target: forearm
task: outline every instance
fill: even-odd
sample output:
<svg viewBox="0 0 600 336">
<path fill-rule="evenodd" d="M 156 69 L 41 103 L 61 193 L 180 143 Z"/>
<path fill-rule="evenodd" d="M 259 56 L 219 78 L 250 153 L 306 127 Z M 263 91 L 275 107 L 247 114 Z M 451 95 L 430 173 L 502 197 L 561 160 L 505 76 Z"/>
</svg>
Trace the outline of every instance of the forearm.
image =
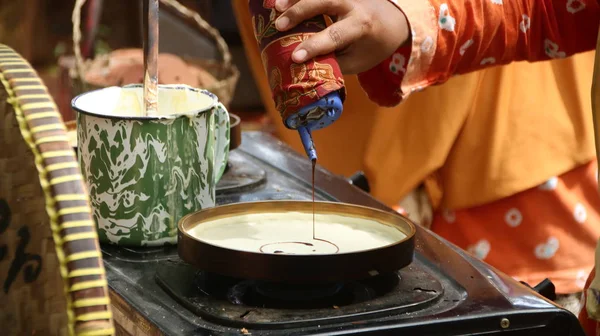
<svg viewBox="0 0 600 336">
<path fill-rule="evenodd" d="M 466 73 L 519 60 L 536 61 L 565 57 L 595 48 L 600 12 L 597 0 L 397 0 L 391 0 L 405 15 L 412 30 L 412 39 L 404 49 L 373 69 L 359 76 L 364 88 L 375 101 L 383 105 L 395 105 L 415 90 L 444 82 L 453 75 Z M 385 79 L 378 82 L 373 79 L 382 75 Z M 393 90 L 396 96 L 389 96 Z M 397 63 L 406 60 L 404 64 Z"/>
<path fill-rule="evenodd" d="M 447 11 L 443 11 L 445 2 L 440 0 L 430 0 L 431 4 L 438 9 L 439 26 L 437 47 L 430 71 L 434 73 L 446 73 L 446 78 L 450 75 L 469 72 L 490 66 L 523 60 L 538 61 L 565 57 L 595 48 L 599 22 L 599 12 L 597 0 L 486 0 L 448 1 Z"/>
</svg>

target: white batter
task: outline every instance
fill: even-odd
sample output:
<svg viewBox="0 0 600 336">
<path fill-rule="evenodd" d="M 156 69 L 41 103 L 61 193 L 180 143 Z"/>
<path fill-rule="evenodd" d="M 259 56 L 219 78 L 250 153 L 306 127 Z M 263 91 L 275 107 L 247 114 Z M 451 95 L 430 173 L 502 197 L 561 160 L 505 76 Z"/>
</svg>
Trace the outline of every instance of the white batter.
<svg viewBox="0 0 600 336">
<path fill-rule="evenodd" d="M 198 240 L 217 246 L 238 251 L 285 254 L 317 254 L 317 255 L 355 252 L 384 247 L 405 239 L 407 235 L 397 228 L 383 224 L 374 220 L 334 215 L 316 214 L 316 241 L 312 236 L 313 213 L 290 212 L 288 213 L 262 213 L 241 215 L 219 219 L 209 222 L 200 224 L 187 232 Z"/>
<path fill-rule="evenodd" d="M 110 87 L 82 95 L 76 101 L 77 108 L 90 113 L 111 116 L 115 116 L 136 117 L 143 116 L 143 88 L 139 87 L 133 88 Z M 159 103 L 157 116 L 163 116 L 193 114 L 198 111 L 203 110 L 214 104 L 215 100 L 210 96 L 201 92 L 190 90 L 188 86 L 179 85 L 159 85 Z"/>
</svg>

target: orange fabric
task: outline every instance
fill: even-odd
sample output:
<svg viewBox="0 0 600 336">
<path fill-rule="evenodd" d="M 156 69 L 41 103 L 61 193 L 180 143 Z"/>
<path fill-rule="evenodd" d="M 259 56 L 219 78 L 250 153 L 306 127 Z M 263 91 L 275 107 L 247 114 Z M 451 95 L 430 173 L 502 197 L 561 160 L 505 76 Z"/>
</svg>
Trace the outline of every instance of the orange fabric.
<svg viewBox="0 0 600 336">
<path fill-rule="evenodd" d="M 387 204 L 394 204 L 431 174 L 436 173 L 437 192 L 444 207 L 456 209 L 484 204 L 536 186 L 552 176 L 561 174 L 589 161 L 595 157 L 593 132 L 589 99 L 594 53 L 589 52 L 566 59 L 535 63 L 520 62 L 505 66 L 492 68 L 453 78 L 441 86 L 433 86 L 412 95 L 398 107 L 398 112 L 378 116 L 373 126 L 376 131 L 370 138 L 365 153 L 365 168 L 374 194 Z"/>
<path fill-rule="evenodd" d="M 558 293 L 564 294 L 581 292 L 584 286 L 586 277 L 594 266 L 594 253 L 597 241 L 600 236 L 600 200 L 596 187 L 597 165 L 595 160 L 558 177 L 554 177 L 539 186 L 489 204 L 462 210 L 441 212 L 435 216 L 432 226 L 433 231 L 507 274 L 535 286 L 545 278 L 550 278 L 556 286 Z"/>
<path fill-rule="evenodd" d="M 546 0 L 464 1 L 429 0 L 417 3 L 409 0 L 394 0 L 407 17 L 412 29 L 410 51 L 404 46 L 387 60 L 358 78 L 372 100 L 390 105 L 427 86 L 445 82 L 453 75 L 488 68 L 483 76 L 489 76 L 477 84 L 478 90 L 469 91 L 466 96 L 441 96 L 449 101 L 463 98 L 475 108 L 467 111 L 468 106 L 458 111 L 440 106 L 439 116 L 452 122 L 440 122 L 425 139 L 441 139 L 442 144 L 452 146 L 436 159 L 444 162 L 436 173 L 443 207 L 457 210 L 450 215 L 453 225 L 438 214 L 431 229 L 462 247 L 478 254 L 489 263 L 510 274 L 532 283 L 552 276 L 560 292 L 567 293 L 581 290 L 581 277 L 593 264 L 595 241 L 600 233 L 598 228 L 596 180 L 585 163 L 595 158 L 589 98 L 593 55 L 589 53 L 576 64 L 562 58 L 595 48 L 600 8 L 595 0 L 576 0 L 565 2 Z M 522 72 L 511 75 L 489 67 L 519 60 L 539 61 L 553 59 L 554 64 L 522 64 Z M 560 175 L 558 188 L 551 192 L 538 190 L 533 187 L 553 175 Z M 580 212 L 588 211 L 584 224 L 576 223 L 573 212 Z M 579 183 L 576 189 L 559 186 L 569 179 Z M 538 65 L 538 73 L 526 71 Z M 419 123 L 431 120 L 427 115 Z M 431 152 L 424 151 L 431 161 Z M 398 165 L 388 168 L 393 172 Z M 374 80 L 379 76 L 387 80 Z M 385 146 L 390 147 L 389 138 Z"/>
<path fill-rule="evenodd" d="M 560 58 L 594 48 L 600 12 L 597 2 L 590 0 L 559 2 L 548 0 L 461 1 L 432 0 L 426 1 L 398 0 L 394 2 L 404 11 L 412 28 L 412 42 L 371 70 L 359 76 L 362 86 L 374 101 L 388 105 L 414 94 L 400 106 L 407 112 L 377 121 L 378 138 L 373 137 L 367 153 L 368 172 L 384 169 L 387 174 L 376 174 L 386 181 L 375 181 L 374 192 L 386 203 L 392 202 L 396 192 L 402 194 L 431 173 L 438 171 L 443 205 L 449 208 L 463 208 L 484 204 L 535 186 L 550 176 L 566 172 L 595 157 L 589 95 L 593 65 L 593 53 L 587 53 L 567 59 Z M 415 93 L 429 85 L 444 83 L 451 75 L 485 69 L 469 75 L 470 84 L 464 76 L 453 78 L 440 88 L 433 86 L 423 92 Z M 554 61 L 530 64 L 523 62 L 501 67 L 489 67 L 517 60 L 546 60 Z M 383 191 L 390 178 L 394 181 L 406 179 L 396 190 Z M 505 48 L 506 41 L 517 41 L 516 47 Z M 394 157 L 385 156 L 394 147 Z"/>
<path fill-rule="evenodd" d="M 386 61 L 359 76 L 362 85 L 372 99 L 388 106 L 394 104 L 393 99 L 382 95 L 395 96 L 395 105 L 412 93 L 428 86 L 445 82 L 452 76 L 523 60 L 538 61 L 563 58 L 578 53 L 595 49 L 600 19 L 600 4 L 595 0 L 571 0 L 567 1 L 543 0 L 427 0 L 423 1 L 403 0 L 391 0 L 405 14 L 412 32 L 410 42 L 403 46 Z M 382 80 L 377 81 L 371 73 L 377 73 Z"/>
</svg>

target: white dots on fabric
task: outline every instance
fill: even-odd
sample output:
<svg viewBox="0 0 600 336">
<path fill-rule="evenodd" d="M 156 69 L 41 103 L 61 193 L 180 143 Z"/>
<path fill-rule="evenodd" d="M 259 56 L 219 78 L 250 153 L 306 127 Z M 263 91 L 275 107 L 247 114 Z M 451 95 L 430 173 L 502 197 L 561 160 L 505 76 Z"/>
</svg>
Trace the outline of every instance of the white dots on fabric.
<svg viewBox="0 0 600 336">
<path fill-rule="evenodd" d="M 589 275 L 589 272 L 588 272 L 584 270 L 579 270 L 577 274 L 576 283 L 575 281 L 576 286 L 582 289 L 584 289 L 586 283 Z"/>
<path fill-rule="evenodd" d="M 438 22 L 441 29 L 452 32 L 455 30 L 456 21 L 455 18 L 450 15 L 448 4 L 444 3 L 440 5 L 440 10 Z"/>
<path fill-rule="evenodd" d="M 558 178 L 556 177 L 552 177 L 542 184 L 539 187 L 540 190 L 549 191 L 555 190 L 557 188 L 558 184 Z"/>
<path fill-rule="evenodd" d="M 405 66 L 406 60 L 405 56 L 400 53 L 397 53 L 393 55 L 389 68 L 392 73 L 396 75 L 399 75 L 400 73 L 405 74 L 406 70 Z"/>
<path fill-rule="evenodd" d="M 536 246 L 535 251 L 535 255 L 538 259 L 542 260 L 546 260 L 551 259 L 555 255 L 558 250 L 560 245 L 559 240 L 555 237 L 550 237 L 547 241 Z"/>
<path fill-rule="evenodd" d="M 421 51 L 425 53 L 429 52 L 432 48 L 434 43 L 433 40 L 434 39 L 430 36 L 427 36 L 423 41 L 421 44 Z"/>
<path fill-rule="evenodd" d="M 560 51 L 559 52 L 560 48 L 557 44 L 552 41 L 548 39 L 545 39 L 544 43 L 544 47 L 546 55 L 551 58 L 561 59 L 566 57 L 566 53 L 564 51 Z"/>
<path fill-rule="evenodd" d="M 443 218 L 449 223 L 454 223 L 456 220 L 456 216 L 455 212 L 451 210 L 445 209 L 442 213 Z"/>
<path fill-rule="evenodd" d="M 567 11 L 572 14 L 578 13 L 579 12 L 585 9 L 586 7 L 585 3 L 581 0 L 568 0 L 567 3 Z"/>
<path fill-rule="evenodd" d="M 480 63 L 480 65 L 493 64 L 497 63 L 496 62 L 496 59 L 493 57 L 487 57 L 489 58 L 484 58 Z"/>
<path fill-rule="evenodd" d="M 515 208 L 509 209 L 505 215 L 505 221 L 510 227 L 515 228 L 521 225 L 522 221 L 523 221 L 523 217 L 521 213 L 518 209 Z"/>
<path fill-rule="evenodd" d="M 484 260 L 488 255 L 491 249 L 491 245 L 489 241 L 485 240 L 481 240 L 475 244 L 468 247 L 467 251 L 475 257 L 481 260 Z"/>
<path fill-rule="evenodd" d="M 531 27 L 531 20 L 529 16 L 525 14 L 522 15 L 522 20 L 519 25 L 520 30 L 524 33 L 526 33 Z"/>
<path fill-rule="evenodd" d="M 459 52 L 461 56 L 465 54 L 468 48 L 469 48 L 474 44 L 474 40 L 473 39 L 469 39 L 461 46 Z"/>
<path fill-rule="evenodd" d="M 587 220 L 587 211 L 584 205 L 578 202 L 575 206 L 573 213 L 574 218 L 577 223 L 582 224 Z"/>
</svg>

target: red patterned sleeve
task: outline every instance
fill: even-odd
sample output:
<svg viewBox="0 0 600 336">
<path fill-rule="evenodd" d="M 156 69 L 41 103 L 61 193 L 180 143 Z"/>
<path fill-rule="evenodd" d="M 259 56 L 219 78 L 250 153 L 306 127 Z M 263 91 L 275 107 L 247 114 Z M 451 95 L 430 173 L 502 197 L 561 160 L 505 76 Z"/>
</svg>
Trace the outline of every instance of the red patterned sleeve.
<svg viewBox="0 0 600 336">
<path fill-rule="evenodd" d="M 406 15 L 411 29 L 411 39 L 392 56 L 369 71 L 359 74 L 361 85 L 373 101 L 384 106 L 395 106 L 413 92 L 429 86 L 443 83 L 452 76 L 521 60 L 538 61 L 565 57 L 595 48 L 600 18 L 600 8 L 597 0 L 391 0 Z"/>
</svg>

